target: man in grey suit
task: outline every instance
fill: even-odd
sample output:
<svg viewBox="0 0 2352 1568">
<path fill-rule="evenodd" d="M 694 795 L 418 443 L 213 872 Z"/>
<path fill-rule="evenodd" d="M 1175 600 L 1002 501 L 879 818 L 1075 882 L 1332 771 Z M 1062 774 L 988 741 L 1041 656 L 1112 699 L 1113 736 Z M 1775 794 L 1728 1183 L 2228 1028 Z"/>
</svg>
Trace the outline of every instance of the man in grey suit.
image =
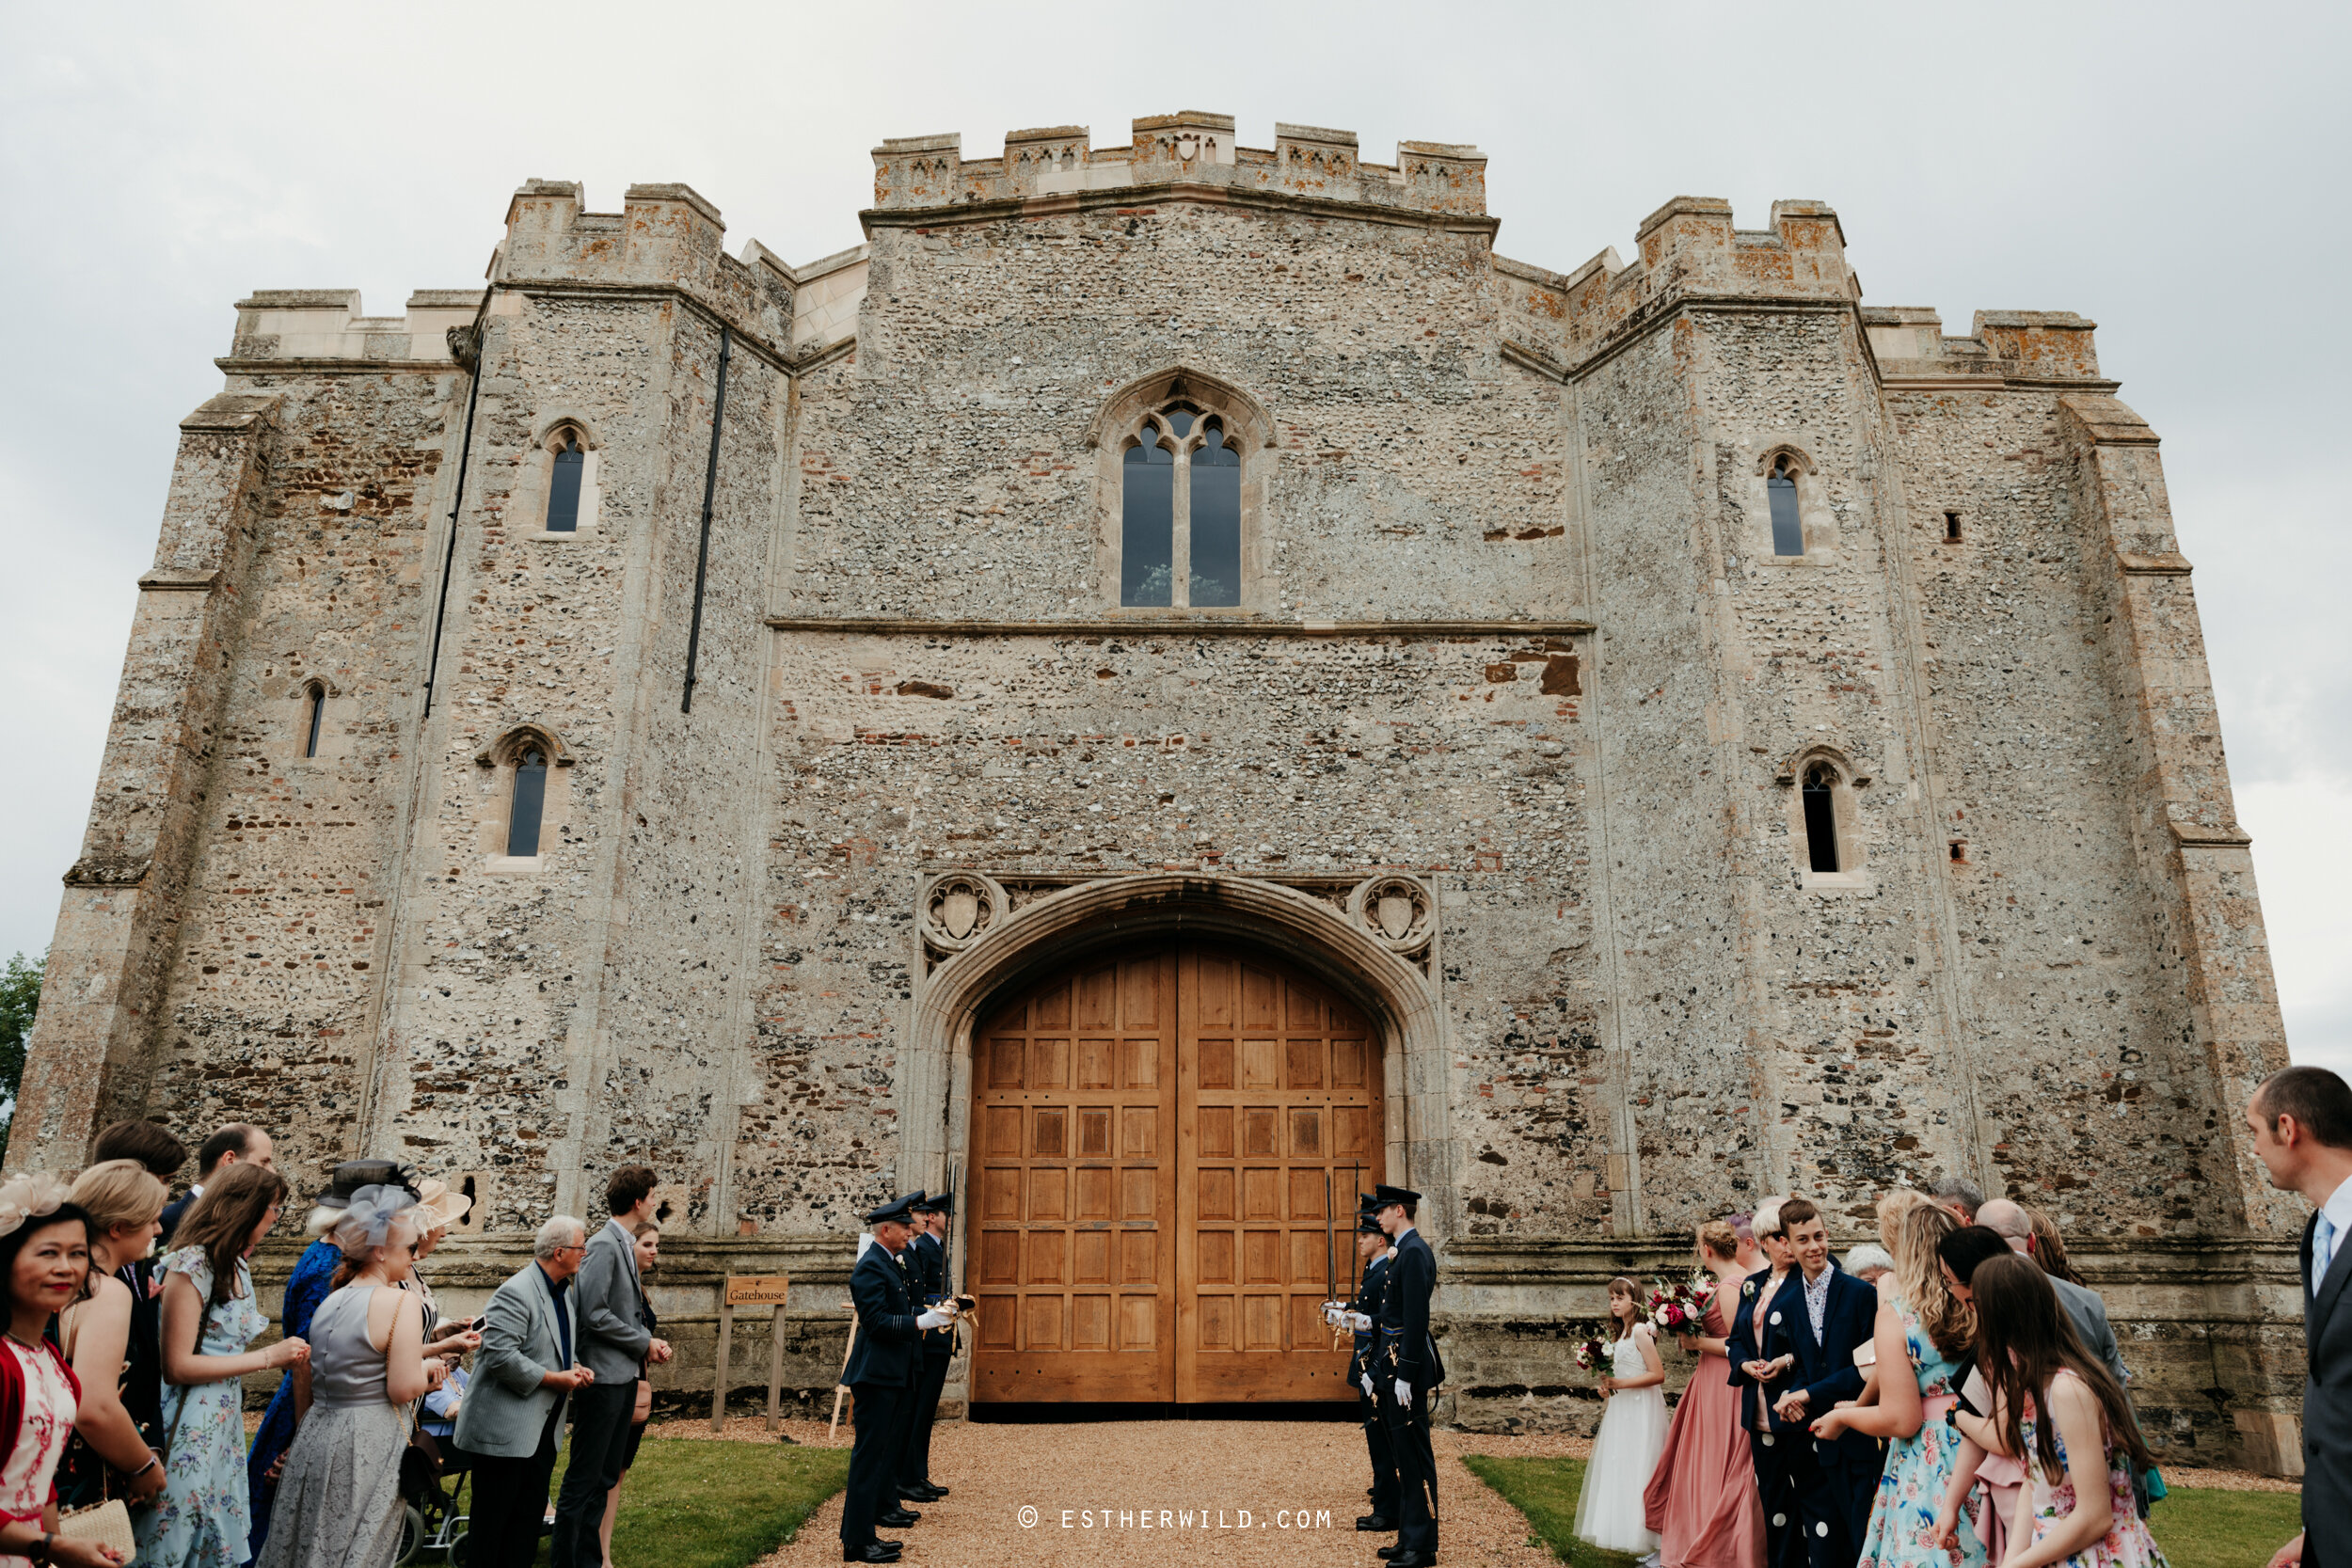
<svg viewBox="0 0 2352 1568">
<path fill-rule="evenodd" d="M 593 1374 L 574 1365 L 576 1323 L 570 1287 L 584 1252 L 584 1225 L 571 1216 L 554 1216 L 538 1230 L 533 1259 L 497 1289 L 486 1308 L 473 1378 L 458 1407 L 452 1442 L 473 1458 L 473 1505 L 468 1530 L 469 1560 L 473 1568 L 527 1568 L 536 1556 L 542 1518 L 567 1402 L 574 1390 L 591 1385 Z"/>
<path fill-rule="evenodd" d="M 579 1330 L 578 1359 L 594 1376 L 594 1383 L 574 1397 L 571 1459 L 558 1498 L 550 1568 L 601 1568 L 603 1558 L 599 1530 L 609 1494 L 622 1477 L 637 1382 L 646 1366 L 670 1360 L 670 1345 L 650 1334 L 636 1258 L 634 1226 L 653 1216 L 658 1178 L 648 1166 L 626 1165 L 613 1172 L 607 1188 L 608 1224 L 589 1239 L 575 1290 Z"/>
<path fill-rule="evenodd" d="M 2303 1416 L 2305 1465 L 2301 1500 L 2302 1532 L 2272 1557 L 2269 1568 L 2316 1568 L 2352 1562 L 2352 1308 L 2344 1305 L 2347 1282 L 2352 1280 L 2352 1087 L 2332 1070 L 2293 1066 L 2265 1080 L 2245 1113 L 2255 1150 L 2275 1187 L 2301 1194 L 2316 1212 L 2304 1231 L 2299 1251 L 2306 1321 L 2307 1373 Z"/>
<path fill-rule="evenodd" d="M 2044 1273 L 2087 1349 L 2102 1360 L 2121 1386 L 2128 1388 L 2128 1376 L 2101 1296 L 2091 1290 L 2049 1273 Z M 2026 1256 L 2040 1265 L 2042 1261 L 2034 1251 L 2030 1218 L 2023 1208 L 2010 1199 L 1995 1198 L 1981 1205 L 1977 1223 L 2000 1234 L 2013 1251 Z"/>
</svg>

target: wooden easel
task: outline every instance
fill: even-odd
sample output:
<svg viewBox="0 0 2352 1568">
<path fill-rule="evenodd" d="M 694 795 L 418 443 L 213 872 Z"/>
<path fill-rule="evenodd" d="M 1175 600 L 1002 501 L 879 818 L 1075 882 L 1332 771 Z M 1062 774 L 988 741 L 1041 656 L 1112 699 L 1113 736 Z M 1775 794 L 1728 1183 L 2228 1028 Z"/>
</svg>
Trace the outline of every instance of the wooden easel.
<svg viewBox="0 0 2352 1568">
<path fill-rule="evenodd" d="M 834 1401 L 829 1430 L 829 1443 L 836 1438 L 845 1399 L 852 1397 L 849 1386 L 837 1379 Z M 844 1354 L 841 1372 L 844 1377 L 854 1348 L 858 1323 L 853 1303 L 843 1303 L 843 1307 L 850 1313 L 850 1332 Z"/>
</svg>

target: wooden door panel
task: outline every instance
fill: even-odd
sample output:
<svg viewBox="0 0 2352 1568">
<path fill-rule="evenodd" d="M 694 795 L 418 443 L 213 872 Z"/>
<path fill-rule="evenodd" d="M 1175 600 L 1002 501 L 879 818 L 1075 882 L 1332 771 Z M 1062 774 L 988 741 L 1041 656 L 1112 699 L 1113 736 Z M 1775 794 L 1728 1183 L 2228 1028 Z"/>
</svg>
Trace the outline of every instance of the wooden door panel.
<svg viewBox="0 0 2352 1568">
<path fill-rule="evenodd" d="M 1347 1276 L 1353 1193 L 1381 1180 L 1380 1077 L 1376 1040 L 1361 1017 L 1315 984 L 1252 955 L 1184 946 L 1081 964 L 999 1010 L 974 1032 L 974 1187 L 967 1214 L 973 1289 L 982 1301 L 972 1386 L 978 1401 L 1185 1402 L 1354 1398 L 1319 1313 L 1328 1281 Z"/>
</svg>

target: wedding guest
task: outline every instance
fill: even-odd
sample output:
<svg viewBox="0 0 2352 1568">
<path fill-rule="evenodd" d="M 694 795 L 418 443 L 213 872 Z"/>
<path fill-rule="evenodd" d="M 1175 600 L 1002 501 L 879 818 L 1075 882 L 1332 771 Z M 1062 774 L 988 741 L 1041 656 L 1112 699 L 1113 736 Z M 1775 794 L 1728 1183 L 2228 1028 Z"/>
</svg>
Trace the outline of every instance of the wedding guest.
<svg viewBox="0 0 2352 1568">
<path fill-rule="evenodd" d="M 2270 1568 L 2352 1561 L 2352 1315 L 2339 1310 L 2352 1269 L 2347 1237 L 2352 1234 L 2352 1087 L 2328 1069 L 2292 1066 L 2269 1076 L 2257 1089 L 2244 1114 L 2254 1149 L 2275 1188 L 2298 1194 L 2314 1209 L 2298 1246 L 2308 1365 L 2302 1414 L 2305 1460 L 2300 1509 L 2304 1530 L 2271 1558 Z"/>
<path fill-rule="evenodd" d="M 181 1222 L 177 1247 L 162 1259 L 162 1405 L 166 1485 L 152 1508 L 134 1514 L 139 1568 L 232 1568 L 247 1560 L 250 1526 L 241 1381 L 246 1375 L 307 1362 L 310 1348 L 302 1338 L 284 1338 L 258 1352 L 246 1348 L 269 1325 L 256 1300 L 247 1258 L 278 1220 L 288 1191 L 282 1179 L 266 1165 L 240 1161 L 219 1169 Z"/>
<path fill-rule="evenodd" d="M 186 1195 L 167 1205 L 163 1213 L 162 1243 L 167 1248 L 179 1244 L 176 1230 L 187 1212 L 218 1173 L 240 1163 L 256 1164 L 264 1169 L 274 1169 L 274 1145 L 268 1132 L 243 1123 L 230 1123 L 217 1130 L 199 1147 L 199 1180 Z"/>
<path fill-rule="evenodd" d="M 1768 1260 L 1755 1235 L 1753 1214 L 1738 1213 L 1726 1217 L 1739 1243 L 1736 1261 L 1740 1276 L 1744 1278 L 1768 1266 Z"/>
<path fill-rule="evenodd" d="M 2027 1256 L 2050 1275 L 2054 1291 L 2085 1345 L 2104 1362 L 2120 1386 L 2128 1386 L 2128 1376 L 2103 1302 L 2096 1292 L 2056 1273 L 2043 1263 L 2031 1212 L 2009 1199 L 1994 1199 L 1980 1210 L 1979 1224 L 2002 1236 L 2011 1251 Z"/>
<path fill-rule="evenodd" d="M 81 1390 L 74 1372 L 44 1336 L 49 1321 L 82 1295 L 90 1272 L 87 1215 L 71 1199 L 65 1182 L 44 1173 L 23 1173 L 0 1185 L 0 1281 L 6 1281 L 8 1354 L 0 1355 L 0 1550 L 8 1563 L 48 1562 L 74 1568 L 113 1568 L 124 1560 L 111 1549 L 57 1535 L 57 1498 L 53 1480 L 76 1419 Z"/>
<path fill-rule="evenodd" d="M 571 1286 L 587 1245 L 584 1226 L 572 1216 L 557 1215 L 541 1226 L 534 1242 L 533 1259 L 498 1287 L 487 1307 L 473 1388 L 457 1412 L 454 1444 L 473 1460 L 473 1513 L 469 1533 L 474 1568 L 528 1568 L 537 1555 L 541 1523 L 568 1402 L 575 1390 L 592 1385 L 593 1373 L 576 1364 L 577 1322 Z"/>
<path fill-rule="evenodd" d="M 1681 1348 L 1699 1358 L 1674 1410 L 1663 1449 L 1645 1493 L 1645 1526 L 1659 1537 L 1658 1557 L 1661 1568 L 1761 1568 L 1764 1529 L 1750 1444 L 1740 1424 L 1740 1394 L 1728 1383 L 1727 1338 L 1743 1275 L 1738 1264 L 1739 1238 L 1731 1224 L 1718 1219 L 1698 1227 L 1695 1249 L 1698 1264 L 1717 1284 L 1701 1318 L 1701 1332 L 1680 1336 Z"/>
<path fill-rule="evenodd" d="M 89 1295 L 63 1312 L 57 1342 L 72 1367 L 81 1394 L 72 1435 L 57 1475 L 59 1506 L 71 1510 L 94 1506 L 112 1495 L 139 1507 L 162 1489 L 159 1358 L 156 1345 L 134 1343 L 135 1296 L 118 1269 L 144 1255 L 160 1227 L 159 1214 L 168 1195 L 164 1183 L 135 1159 L 122 1158 L 93 1164 L 75 1180 L 70 1199 L 88 1219 Z"/>
<path fill-rule="evenodd" d="M 2060 1562 L 2084 1568 L 2143 1568 L 2165 1561 L 2134 1505 L 2132 1477 L 2153 1464 L 2120 1384 L 2083 1345 L 2065 1318 L 2046 1274 L 2021 1257 L 1990 1259 L 1976 1269 L 1971 1282 L 1977 1323 L 1974 1345 L 1978 1363 L 1997 1402 L 2003 1447 L 2023 1456 L 2028 1474 L 2027 1489 L 2010 1523 L 2011 1544 L 2003 1568 L 2044 1568 Z"/>
<path fill-rule="evenodd" d="M 342 1263 L 343 1251 L 331 1233 L 342 1219 L 354 1193 L 364 1187 L 396 1183 L 414 1193 L 414 1182 L 395 1162 L 381 1160 L 346 1161 L 335 1166 L 328 1187 L 317 1196 L 306 1222 L 305 1232 L 314 1238 L 298 1259 L 282 1291 L 280 1323 L 285 1338 L 307 1340 L 314 1312 L 334 1288 L 334 1275 Z M 271 1528 L 272 1506 L 285 1457 L 312 1402 L 312 1368 L 307 1360 L 291 1366 L 275 1391 L 253 1438 L 246 1463 L 250 1527 L 248 1544 L 252 1559 L 260 1559 Z"/>
<path fill-rule="evenodd" d="M 408 1444 L 410 1406 L 442 1380 L 444 1365 L 424 1355 L 422 1295 L 401 1288 L 413 1272 L 416 1243 L 427 1219 L 414 1209 L 415 1195 L 403 1185 L 375 1185 L 355 1191 L 333 1233 L 343 1259 L 335 1275 L 336 1288 L 318 1307 L 311 1321 L 311 1407 L 289 1450 L 260 1568 L 382 1568 L 395 1556 L 403 1518 L 398 1486 L 402 1451 Z"/>
<path fill-rule="evenodd" d="M 1793 1506 L 1789 1497 L 1789 1449 L 1782 1448 L 1772 1423 L 1771 1406 L 1778 1386 L 1794 1358 L 1765 1354 L 1762 1332 L 1784 1291 L 1792 1260 L 1779 1216 L 1785 1199 L 1772 1196 L 1759 1205 L 1753 1217 L 1753 1236 L 1766 1257 L 1766 1265 L 1743 1279 L 1726 1346 L 1727 1381 L 1739 1393 L 1740 1429 L 1748 1440 L 1765 1526 L 1765 1560 L 1771 1568 L 1791 1568 L 1804 1557 L 1792 1522 Z"/>
<path fill-rule="evenodd" d="M 1985 1201 L 1981 1190 L 1974 1183 L 1963 1178 L 1950 1176 L 1934 1182 L 1928 1190 L 1928 1195 L 1933 1201 L 1954 1212 L 1965 1226 L 1977 1223 L 1979 1212 Z"/>
<path fill-rule="evenodd" d="M 452 1227 L 469 1212 L 473 1199 L 436 1179 L 426 1178 L 414 1184 L 418 1196 L 414 1218 L 421 1228 L 415 1255 L 416 1267 L 402 1283 L 401 1289 L 412 1291 L 421 1296 L 425 1338 L 424 1355 L 440 1360 L 446 1369 L 453 1369 L 459 1357 L 478 1347 L 480 1340 L 469 1319 L 443 1321 L 437 1302 L 421 1266 L 447 1236 Z"/>
<path fill-rule="evenodd" d="M 1612 1370 L 1599 1380 L 1605 1407 L 1586 1467 L 1574 1525 L 1576 1536 L 1602 1549 L 1641 1554 L 1659 1546 L 1660 1538 L 1645 1526 L 1645 1492 L 1664 1443 L 1668 1419 L 1662 1390 L 1664 1372 L 1639 1286 L 1620 1276 L 1609 1282 L 1607 1331 Z"/>
<path fill-rule="evenodd" d="M 1805 1428 L 1840 1401 L 1857 1398 L 1865 1384 L 1853 1352 L 1872 1339 L 1877 1304 L 1870 1289 L 1835 1266 L 1824 1223 L 1815 1204 L 1794 1197 L 1783 1205 L 1778 1217 L 1796 1266 L 1767 1317 L 1761 1347 L 1766 1358 L 1788 1358 L 1787 1378 L 1772 1405 L 1773 1433 L 1790 1446 L 1789 1490 L 1794 1505 L 1791 1523 L 1801 1528 L 1803 1549 L 1813 1568 L 1851 1568 L 1857 1560 L 1882 1468 L 1878 1442 L 1870 1435 L 1848 1431 L 1831 1439 L 1808 1441 Z"/>
<path fill-rule="evenodd" d="M 1882 1241 L 1894 1261 L 1887 1279 L 1879 1286 L 1874 1330 L 1877 1402 L 1832 1408 L 1811 1424 L 1815 1438 L 1828 1441 L 1854 1432 L 1889 1442 L 1859 1557 L 1861 1568 L 1957 1568 L 1987 1561 L 1981 1544 L 1972 1535 L 1958 1543 L 1958 1556 L 1928 1542 L 1963 1442 L 1944 1418 L 1958 1405 L 1955 1389 L 1975 1327 L 1968 1308 L 1955 1297 L 1943 1275 L 1937 1249 L 1942 1239 L 1962 1227 L 1956 1214 L 1915 1192 L 1898 1189 L 1878 1205 Z"/>
<path fill-rule="evenodd" d="M 598 1535 L 603 1555 L 602 1568 L 612 1568 L 612 1536 L 617 1518 L 619 1495 L 640 1449 L 652 1408 L 652 1387 L 648 1377 L 642 1375 L 637 1379 L 629 1429 L 621 1466 L 622 1478 L 609 1494 Z M 651 1218 L 638 1222 L 632 1228 L 636 1241 L 636 1259 L 641 1276 L 659 1266 L 660 1226 Z M 647 1299 L 642 1308 L 643 1323 L 649 1335 L 659 1330 L 658 1317 Z"/>
<path fill-rule="evenodd" d="M 654 1217 L 657 1175 L 647 1166 L 632 1164 L 615 1169 L 607 1186 L 608 1225 L 591 1237 L 575 1289 L 580 1337 L 578 1359 L 595 1373 L 595 1382 L 573 1397 L 572 1457 L 559 1494 L 551 1568 L 596 1568 L 602 1560 L 596 1534 L 611 1489 L 618 1483 L 635 1398 L 635 1384 L 648 1364 L 668 1361 L 671 1348 L 644 1327 L 645 1297 L 636 1263 L 633 1225 Z"/>
<path fill-rule="evenodd" d="M 1995 1400 L 1976 1366 L 1973 1343 L 1952 1386 L 1957 1403 L 1944 1418 L 1963 1439 L 1931 1537 L 1938 1542 L 1951 1539 L 1964 1512 L 1991 1564 L 2005 1561 L 2009 1521 L 2014 1514 L 2026 1473 L 2021 1458 L 2003 1450 Z M 1939 1270 L 1955 1299 L 1974 1312 L 1970 1282 L 1977 1268 L 1989 1259 L 2012 1256 L 2004 1238 L 1983 1226 L 1969 1226 L 1948 1232 L 1937 1244 Z"/>
<path fill-rule="evenodd" d="M 135 1161 L 162 1182 L 170 1183 L 187 1162 L 188 1152 L 184 1145 L 161 1125 L 143 1119 L 127 1119 L 109 1124 L 94 1139 L 89 1157 L 92 1165 L 126 1159 Z"/>
<path fill-rule="evenodd" d="M 1885 1247 L 1873 1243 L 1863 1243 L 1851 1248 L 1844 1262 L 1845 1271 L 1876 1289 L 1883 1277 L 1895 1271 L 1894 1259 Z"/>
<path fill-rule="evenodd" d="M 2054 1281 L 2065 1281 L 2088 1289 L 2088 1283 L 2069 1260 L 2060 1232 L 2053 1217 L 2043 1210 L 2028 1206 L 2023 1209 L 2031 1226 L 2032 1243 L 2031 1254 Z"/>
</svg>

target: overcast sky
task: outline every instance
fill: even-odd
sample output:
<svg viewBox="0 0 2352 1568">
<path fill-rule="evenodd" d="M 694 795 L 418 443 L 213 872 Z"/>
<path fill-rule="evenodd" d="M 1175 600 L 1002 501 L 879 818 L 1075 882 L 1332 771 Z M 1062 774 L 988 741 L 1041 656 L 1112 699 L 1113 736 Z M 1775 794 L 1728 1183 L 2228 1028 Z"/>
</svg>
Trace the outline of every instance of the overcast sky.
<svg viewBox="0 0 2352 1568">
<path fill-rule="evenodd" d="M 0 268 L 16 352 L 0 379 L 0 712 L 9 751 L 0 779 L 0 955 L 47 946 L 93 787 L 140 572 L 151 560 L 180 418 L 218 389 L 237 299 L 255 288 L 360 287 L 371 312 L 398 315 L 410 290 L 478 285 L 513 189 L 529 176 L 583 181 L 593 208 L 616 211 L 630 182 L 685 181 L 723 210 L 732 251 L 755 237 L 796 262 L 857 244 L 879 139 L 961 131 L 966 157 L 993 156 L 1007 129 L 1085 122 L 1098 146 L 1125 144 L 1131 117 L 1195 108 L 1235 115 L 1242 145 L 1270 147 L 1276 119 L 1356 130 L 1367 159 L 1388 162 L 1399 138 L 1479 144 L 1503 254 L 1565 272 L 1612 245 L 1628 256 L 1641 217 L 1677 193 L 1729 198 L 1741 227 L 1764 227 L 1774 198 L 1824 198 L 1837 209 L 1870 304 L 1936 307 L 1956 334 L 1979 309 L 2074 309 L 2098 321 L 2101 365 L 2162 436 L 2175 518 L 2195 575 L 2237 795 L 2253 850 L 2294 1054 L 2352 1069 L 2352 660 L 2341 601 L 2352 582 L 2344 466 L 2351 138 L 2344 6 L 1486 7 L 1435 5 L 517 6 L 474 3 L 390 7 L 21 7 L 0 11 L 0 171 L 9 221 Z"/>
</svg>

